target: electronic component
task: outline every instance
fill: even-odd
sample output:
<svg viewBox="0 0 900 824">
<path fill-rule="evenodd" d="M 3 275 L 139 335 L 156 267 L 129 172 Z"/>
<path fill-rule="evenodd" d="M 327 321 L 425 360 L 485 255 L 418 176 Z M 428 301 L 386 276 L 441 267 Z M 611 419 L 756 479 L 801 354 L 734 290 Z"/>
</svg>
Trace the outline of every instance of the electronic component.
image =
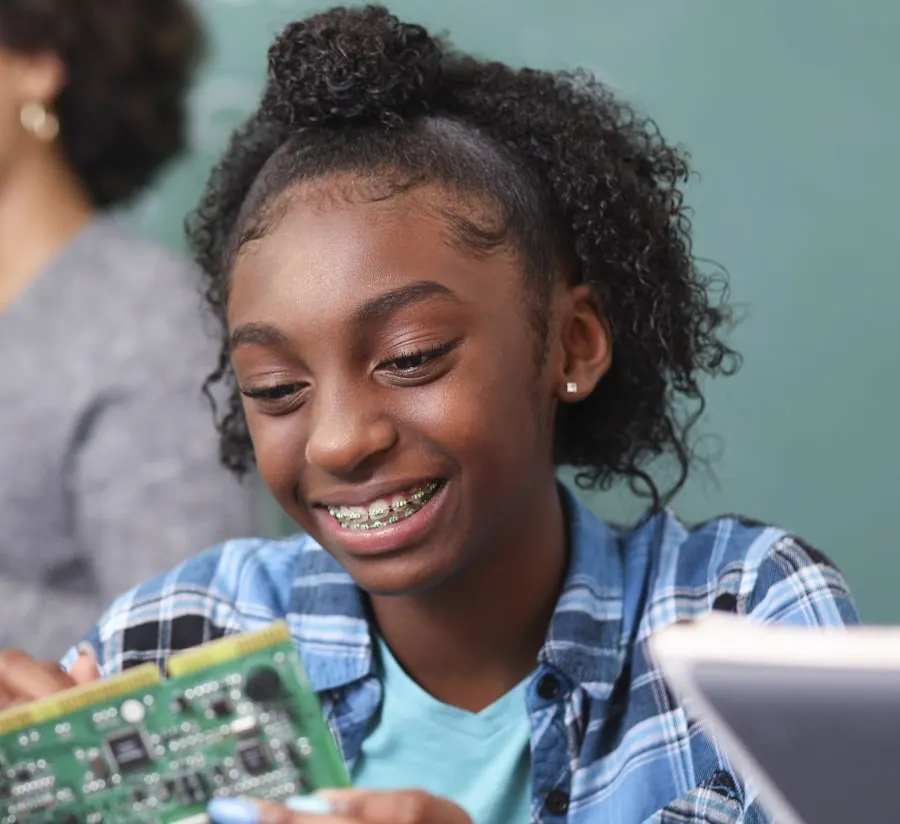
<svg viewBox="0 0 900 824">
<path fill-rule="evenodd" d="M 234 712 L 234 707 L 229 699 L 224 697 L 220 697 L 213 700 L 210 704 L 210 710 L 215 717 L 220 718 L 229 715 Z"/>
<path fill-rule="evenodd" d="M 109 771 L 106 762 L 98 752 L 90 754 L 88 761 L 95 778 L 100 779 L 106 779 L 109 775 Z"/>
<path fill-rule="evenodd" d="M 238 757 L 245 771 L 252 776 L 258 776 L 268 771 L 271 766 L 271 762 L 262 744 L 257 741 L 240 745 L 237 751 Z"/>
<path fill-rule="evenodd" d="M 139 724 L 145 718 L 145 708 L 141 701 L 133 699 L 129 699 L 122 704 L 120 711 L 120 715 L 123 720 L 130 724 Z"/>
<path fill-rule="evenodd" d="M 252 671 L 246 681 L 246 694 L 252 700 L 260 703 L 274 700 L 279 694 L 281 687 L 280 675 L 271 667 L 265 666 Z"/>
<path fill-rule="evenodd" d="M 230 730 L 232 734 L 241 736 L 255 733 L 258 728 L 257 719 L 253 716 L 249 715 L 236 718 L 230 723 Z"/>
<path fill-rule="evenodd" d="M 172 656 L 164 679 L 155 663 L 142 665 L 106 680 L 91 683 L 0 713 L 0 781 L 0 824 L 206 824 L 205 805 L 213 795 L 243 795 L 275 800 L 323 788 L 349 785 L 349 777 L 321 714 L 317 698 L 308 687 L 285 624 L 278 623 L 257 632 L 227 637 Z"/>
<path fill-rule="evenodd" d="M 150 753 L 141 733 L 137 730 L 133 729 L 107 737 L 106 743 L 115 764 L 120 772 L 125 773 L 149 765 L 152 759 Z"/>
<path fill-rule="evenodd" d="M 190 705 L 186 697 L 182 694 L 177 694 L 172 700 L 172 711 L 178 713 L 185 713 L 190 709 Z"/>
</svg>

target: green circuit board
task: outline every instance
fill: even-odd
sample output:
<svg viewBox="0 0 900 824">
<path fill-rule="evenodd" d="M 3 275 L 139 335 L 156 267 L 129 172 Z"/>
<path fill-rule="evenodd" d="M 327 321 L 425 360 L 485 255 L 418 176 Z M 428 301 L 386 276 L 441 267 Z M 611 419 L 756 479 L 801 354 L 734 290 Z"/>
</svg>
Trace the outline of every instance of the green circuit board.
<svg viewBox="0 0 900 824">
<path fill-rule="evenodd" d="M 348 786 L 349 777 L 283 623 L 276 623 L 256 632 L 226 637 L 170 657 L 165 679 L 156 664 L 147 663 L 105 680 L 82 686 L 0 713 L 0 823 L 12 824 L 205 824 L 208 820 L 204 810 L 209 799 L 216 796 L 247 796 L 277 800 L 327 787 Z"/>
</svg>

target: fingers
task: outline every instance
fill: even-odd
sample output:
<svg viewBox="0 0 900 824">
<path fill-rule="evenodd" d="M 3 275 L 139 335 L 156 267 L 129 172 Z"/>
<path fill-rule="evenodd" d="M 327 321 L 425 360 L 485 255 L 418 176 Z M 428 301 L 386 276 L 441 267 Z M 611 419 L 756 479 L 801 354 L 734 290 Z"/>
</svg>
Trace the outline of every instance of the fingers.
<svg viewBox="0 0 900 824">
<path fill-rule="evenodd" d="M 20 650 L 6 650 L 0 654 L 0 708 L 37 699 L 72 687 L 76 682 L 57 666 L 48 666 L 46 662 L 38 662 Z"/>
<path fill-rule="evenodd" d="M 89 683 L 100 679 L 100 674 L 95 652 L 90 644 L 85 643 L 79 647 L 79 656 L 70 668 L 69 674 L 76 684 L 80 684 Z"/>
<path fill-rule="evenodd" d="M 366 824 L 472 824 L 471 819 L 462 809 L 449 800 L 418 790 L 382 792 L 359 790 L 328 790 L 317 794 L 328 801 L 336 812 Z"/>
<path fill-rule="evenodd" d="M 210 802 L 207 808 L 207 813 L 214 824 L 304 824 L 309 821 L 318 824 L 362 824 L 359 820 L 334 813 L 330 804 L 326 801 L 315 796 L 305 796 L 288 800 L 284 805 L 239 798 L 218 798 Z"/>
<path fill-rule="evenodd" d="M 210 803 L 208 813 L 215 824 L 473 824 L 466 813 L 450 801 L 433 796 L 421 791 L 387 792 L 376 792 L 357 790 L 338 790 L 290 799 L 282 805 L 242 799 L 217 799 Z"/>
</svg>

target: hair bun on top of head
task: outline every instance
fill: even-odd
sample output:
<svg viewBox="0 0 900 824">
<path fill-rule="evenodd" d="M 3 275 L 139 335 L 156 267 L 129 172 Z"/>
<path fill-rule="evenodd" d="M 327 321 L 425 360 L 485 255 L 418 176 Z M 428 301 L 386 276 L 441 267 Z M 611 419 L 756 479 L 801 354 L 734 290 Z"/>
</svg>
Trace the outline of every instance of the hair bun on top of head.
<svg viewBox="0 0 900 824">
<path fill-rule="evenodd" d="M 420 26 L 402 23 L 382 6 L 368 6 L 350 9 L 339 7 L 288 25 L 269 50 L 269 77 L 263 106 L 273 119 L 291 128 L 319 125 L 341 121 L 377 121 L 389 123 L 427 109 L 429 99 L 439 84 L 443 54 L 441 43 Z"/>
</svg>

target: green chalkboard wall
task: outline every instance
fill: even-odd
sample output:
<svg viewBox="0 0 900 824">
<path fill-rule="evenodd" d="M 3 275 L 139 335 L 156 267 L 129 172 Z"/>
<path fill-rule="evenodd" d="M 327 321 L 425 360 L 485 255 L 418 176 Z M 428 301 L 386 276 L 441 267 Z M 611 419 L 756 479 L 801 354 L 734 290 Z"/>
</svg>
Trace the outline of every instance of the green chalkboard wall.
<svg viewBox="0 0 900 824">
<path fill-rule="evenodd" d="M 900 172 L 895 150 L 900 132 L 900 49 L 900 5 L 893 0 L 755 0 L 746 3 L 721 0 L 398 0 L 388 5 L 400 14 L 450 32 L 462 47 L 505 60 L 547 67 L 586 65 L 657 118 L 666 134 L 690 148 L 702 178 L 692 186 L 698 253 L 725 264 L 730 273 L 734 298 L 746 315 L 733 340 L 746 357 L 740 376 L 711 385 L 704 432 L 718 436 L 721 447 L 714 474 L 699 472 L 675 504 L 688 519 L 735 510 L 795 529 L 832 556 L 847 573 L 868 620 L 900 620 L 900 556 L 896 531 L 900 438 L 894 426 L 900 401 L 898 233 Z M 210 28 L 215 51 L 194 97 L 193 150 L 129 216 L 143 231 L 179 248 L 181 217 L 195 200 L 206 173 L 231 128 L 254 103 L 262 81 L 266 45 L 281 23 L 323 6 L 298 0 L 203 0 L 199 4 Z M 638 511 L 623 495 L 594 499 L 598 510 L 615 517 Z"/>
</svg>

